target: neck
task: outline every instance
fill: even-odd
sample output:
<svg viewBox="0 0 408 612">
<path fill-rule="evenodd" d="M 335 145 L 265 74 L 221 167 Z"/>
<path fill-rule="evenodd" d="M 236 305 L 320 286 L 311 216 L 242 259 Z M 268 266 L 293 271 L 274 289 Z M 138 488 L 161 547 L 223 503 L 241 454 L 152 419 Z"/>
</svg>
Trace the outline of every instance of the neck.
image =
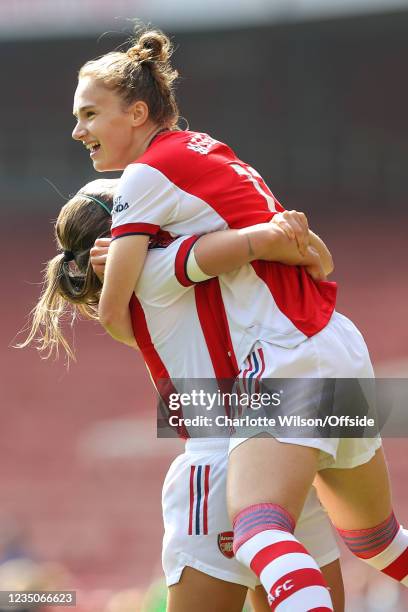
<svg viewBox="0 0 408 612">
<path fill-rule="evenodd" d="M 162 126 L 152 125 L 145 131 L 139 147 L 138 157 L 142 155 L 147 149 L 156 135 L 164 129 L 166 129 Z"/>
</svg>

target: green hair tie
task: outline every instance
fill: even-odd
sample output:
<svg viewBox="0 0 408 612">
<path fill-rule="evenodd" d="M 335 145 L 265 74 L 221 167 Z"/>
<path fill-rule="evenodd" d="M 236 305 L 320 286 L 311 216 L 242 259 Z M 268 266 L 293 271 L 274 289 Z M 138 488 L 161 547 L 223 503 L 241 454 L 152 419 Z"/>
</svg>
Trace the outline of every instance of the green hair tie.
<svg viewBox="0 0 408 612">
<path fill-rule="evenodd" d="M 107 205 L 107 204 L 103 202 L 95 197 L 87 194 L 83 192 L 78 192 L 77 196 L 78 195 L 81 195 L 86 198 L 96 203 L 100 206 L 111 216 L 111 211 Z"/>
</svg>

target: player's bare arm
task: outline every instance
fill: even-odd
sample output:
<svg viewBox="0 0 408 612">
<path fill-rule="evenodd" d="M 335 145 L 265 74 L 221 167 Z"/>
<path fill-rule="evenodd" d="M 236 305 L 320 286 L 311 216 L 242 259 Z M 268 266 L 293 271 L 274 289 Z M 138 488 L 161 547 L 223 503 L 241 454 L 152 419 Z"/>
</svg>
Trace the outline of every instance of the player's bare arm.
<svg viewBox="0 0 408 612">
<path fill-rule="evenodd" d="M 132 347 L 136 347 L 129 309 L 129 303 L 144 263 L 149 237 L 144 235 L 132 235 L 122 237 L 112 242 L 109 249 L 109 255 L 107 259 L 102 292 L 99 307 L 99 319 L 101 324 L 113 338 Z"/>
<path fill-rule="evenodd" d="M 288 232 L 277 224 L 266 223 L 238 230 L 230 230 L 212 233 L 201 237 L 195 245 L 194 253 L 198 264 L 202 271 L 210 276 L 214 276 L 232 271 L 254 260 L 259 259 L 284 263 L 291 265 L 305 265 L 315 280 L 324 278 L 326 271 L 322 265 L 320 253 L 311 245 L 306 248 L 305 254 L 301 254 L 296 239 L 288 237 Z M 102 281 L 110 242 L 110 238 L 100 238 L 95 242 L 95 246 L 91 250 L 91 264 L 95 272 Z M 320 241 L 323 246 L 321 250 L 329 253 L 323 242 Z"/>
<path fill-rule="evenodd" d="M 332 257 L 322 241 L 319 242 L 319 249 L 314 246 L 314 238 L 310 240 L 312 244 L 307 246 L 304 252 L 300 252 L 297 240 L 288 236 L 288 232 L 278 224 L 265 223 L 238 230 L 232 230 L 211 233 L 200 238 L 195 247 L 194 252 L 198 265 L 204 273 L 213 276 L 232 271 L 250 262 L 258 259 L 283 263 L 290 265 L 300 265 L 305 266 L 310 275 L 316 280 L 323 280 L 333 267 L 327 264 Z"/>
</svg>

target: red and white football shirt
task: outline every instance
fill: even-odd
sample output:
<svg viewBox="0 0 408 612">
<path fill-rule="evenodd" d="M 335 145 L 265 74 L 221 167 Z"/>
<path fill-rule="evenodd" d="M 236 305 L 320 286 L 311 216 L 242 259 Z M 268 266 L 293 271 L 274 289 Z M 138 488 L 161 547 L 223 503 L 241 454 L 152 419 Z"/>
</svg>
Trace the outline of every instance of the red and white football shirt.
<svg viewBox="0 0 408 612">
<path fill-rule="evenodd" d="M 277 211 L 283 210 L 258 173 L 239 159 L 229 147 L 205 134 L 186 131 L 169 131 L 157 136 L 142 157 L 126 168 L 121 178 L 113 209 L 112 234 L 114 238 L 135 234 L 163 235 L 163 231 L 172 236 L 199 234 L 230 228 L 239 228 L 269 221 Z M 216 318 L 223 317 L 222 304 L 228 299 L 229 325 L 232 335 L 240 333 L 242 317 L 248 315 L 253 324 L 238 354 L 240 359 L 258 333 L 264 332 L 270 334 L 263 337 L 290 347 L 315 334 L 326 326 L 334 310 L 336 291 L 335 283 L 315 283 L 303 268 L 274 263 L 257 261 L 235 273 L 241 278 L 238 284 L 231 285 L 230 281 L 212 283 L 214 295 L 203 308 L 217 309 Z M 188 285 L 183 265 L 178 265 L 178 279 Z"/>
<path fill-rule="evenodd" d="M 238 374 L 238 369 L 221 296 L 216 294 L 219 289 L 217 278 L 192 286 L 192 282 L 187 286 L 180 283 L 175 273 L 176 263 L 182 258 L 187 258 L 189 250 L 196 240 L 196 237 L 183 237 L 175 240 L 166 248 L 155 248 L 149 250 L 143 269 L 130 303 L 131 316 L 135 337 L 154 383 L 168 379 L 219 378 L 233 378 Z M 217 299 L 217 306 L 213 311 L 208 305 Z M 218 317 L 219 311 L 224 312 L 223 317 Z"/>
</svg>

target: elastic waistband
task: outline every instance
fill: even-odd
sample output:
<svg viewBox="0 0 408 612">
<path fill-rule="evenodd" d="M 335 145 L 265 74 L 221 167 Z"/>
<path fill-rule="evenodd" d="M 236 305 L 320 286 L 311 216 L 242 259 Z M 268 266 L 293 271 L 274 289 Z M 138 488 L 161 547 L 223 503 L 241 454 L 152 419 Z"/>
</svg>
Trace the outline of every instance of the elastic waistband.
<svg viewBox="0 0 408 612">
<path fill-rule="evenodd" d="M 205 451 L 228 452 L 229 444 L 230 441 L 229 438 L 191 438 L 186 441 L 185 452 L 201 452 Z"/>
</svg>

